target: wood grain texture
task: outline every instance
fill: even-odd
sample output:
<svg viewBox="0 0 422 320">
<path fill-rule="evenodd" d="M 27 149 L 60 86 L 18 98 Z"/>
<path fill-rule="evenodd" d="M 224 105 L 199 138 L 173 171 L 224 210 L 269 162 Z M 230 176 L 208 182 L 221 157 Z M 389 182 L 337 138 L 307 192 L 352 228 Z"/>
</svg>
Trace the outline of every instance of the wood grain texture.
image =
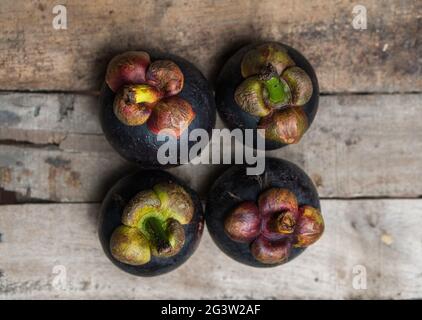
<svg viewBox="0 0 422 320">
<path fill-rule="evenodd" d="M 219 251 L 206 232 L 197 251 L 188 262 L 172 273 L 156 278 L 138 278 L 124 273 L 112 265 L 103 254 L 96 233 L 96 217 L 99 210 L 99 205 L 77 204 L 26 205 L 0 207 L 0 231 L 2 235 L 0 246 L 0 299 L 11 298 L 64 298 L 77 299 L 82 298 L 105 299 L 125 298 L 129 299 L 190 298 L 197 299 L 212 298 L 270 298 L 275 299 L 298 298 L 380 298 L 384 299 L 422 298 L 422 276 L 420 268 L 422 264 L 422 235 L 419 227 L 422 222 L 422 199 L 408 200 L 323 200 L 322 208 L 326 222 L 326 232 L 320 241 L 295 260 L 281 267 L 269 269 L 256 269 L 239 264 Z M 356 276 L 362 265 L 366 271 L 366 290 L 358 290 L 353 285 L 359 282 Z M 65 268 L 66 282 L 60 282 L 57 276 L 63 274 Z"/>
<path fill-rule="evenodd" d="M 368 19 L 368 30 L 354 30 L 352 26 L 354 1 L 236 0 L 95 1 L 63 0 L 68 16 L 68 30 L 56 30 L 52 27 L 54 0 L 1 0 L 0 5 L 0 92 L 0 114 L 0 203 L 17 202 L 58 202 L 54 204 L 0 205 L 0 299 L 45 298 L 72 299 L 184 299 L 281 299 L 294 298 L 365 299 L 374 298 L 389 299 L 422 299 L 422 236 L 420 231 L 422 219 L 422 166 L 422 2 L 417 0 L 365 1 Z M 124 273 L 112 265 L 102 252 L 97 235 L 98 203 L 118 178 L 136 169 L 116 154 L 107 143 L 99 125 L 96 93 L 100 87 L 108 61 L 116 54 L 127 50 L 152 48 L 177 54 L 193 62 L 213 82 L 224 62 L 237 48 L 249 42 L 266 39 L 284 42 L 300 50 L 316 69 L 322 92 L 331 94 L 321 97 L 317 119 L 300 144 L 269 152 L 268 156 L 282 157 L 298 164 L 311 176 L 321 196 L 326 228 L 323 238 L 300 257 L 280 268 L 262 270 L 240 265 L 219 251 L 206 231 L 198 250 L 188 262 L 175 272 L 156 278 L 137 278 Z M 221 165 L 199 165 L 187 164 L 170 170 L 205 197 L 211 182 L 226 168 Z M 358 282 L 359 267 L 365 267 L 368 287 L 360 291 L 353 284 Z M 388 197 L 401 199 L 351 199 L 356 197 Z M 28 91 L 58 91 L 63 93 L 32 93 Z M 224 128 L 219 118 L 216 127 Z"/>
<path fill-rule="evenodd" d="M 355 16 L 351 11 L 357 3 L 347 0 L 330 0 L 308 1 L 284 0 L 280 1 L 268 0 L 257 1 L 231 0 L 227 1 L 201 0 L 187 1 L 183 0 L 147 1 L 124 0 L 117 3 L 111 0 L 98 2 L 78 0 L 60 2 L 67 7 L 67 30 L 55 30 L 52 26 L 54 15 L 51 10 L 58 2 L 50 0 L 1 0 L 0 8 L 0 90 L 98 90 L 107 63 L 114 54 L 131 49 L 154 48 L 175 53 L 192 61 L 212 80 L 228 55 L 241 45 L 251 41 L 265 39 L 282 41 L 295 47 L 304 53 L 316 69 L 323 92 L 413 92 L 422 90 L 421 45 L 421 19 L 422 3 L 417 0 L 396 0 L 386 3 L 375 0 L 369 0 L 364 3 L 367 10 L 367 30 L 355 30 L 351 24 Z"/>
<path fill-rule="evenodd" d="M 281 157 L 294 162 L 303 168 L 313 179 L 322 197 L 418 197 L 422 195 L 422 140 L 422 94 L 393 95 L 346 95 L 321 97 L 319 113 L 316 120 L 300 144 L 269 152 L 268 156 Z M 30 94 L 13 93 L 0 95 L 0 141 L 8 142 L 0 146 L 0 187 L 6 190 L 17 192 L 21 198 L 32 198 L 60 202 L 101 202 L 104 193 L 118 177 L 133 169 L 111 149 L 101 132 L 97 118 L 97 98 L 92 96 L 61 94 Z M 225 167 L 217 165 L 201 165 L 187 164 L 170 170 L 203 195 L 205 195 L 211 183 Z M 223 124 L 218 120 L 217 127 L 222 128 Z"/>
</svg>

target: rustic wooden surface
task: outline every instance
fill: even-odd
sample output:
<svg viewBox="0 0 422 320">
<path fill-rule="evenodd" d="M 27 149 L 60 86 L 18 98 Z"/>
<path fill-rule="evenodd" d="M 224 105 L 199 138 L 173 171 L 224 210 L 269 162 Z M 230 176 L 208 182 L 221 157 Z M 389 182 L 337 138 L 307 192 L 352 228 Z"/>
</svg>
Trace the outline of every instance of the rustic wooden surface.
<svg viewBox="0 0 422 320">
<path fill-rule="evenodd" d="M 213 77 L 228 54 L 240 45 L 255 39 L 279 39 L 301 50 L 316 68 L 323 92 L 354 92 L 417 91 L 422 85 L 420 55 L 421 13 L 422 3 L 416 0 L 389 1 L 365 0 L 368 18 L 367 31 L 355 30 L 352 26 L 354 1 L 336 0 L 301 1 L 291 0 L 237 0 L 221 1 L 209 0 L 151 1 L 121 0 L 118 4 L 113 0 L 99 2 L 79 0 L 65 1 L 68 13 L 68 30 L 58 31 L 52 28 L 52 7 L 57 3 L 53 1 L 32 1 L 2 0 L 0 8 L 0 28 L 3 40 L 0 50 L 0 85 L 3 89 L 72 90 L 97 90 L 107 62 L 116 52 L 142 47 L 151 47 L 176 53 L 196 63 L 207 76 Z"/>
<path fill-rule="evenodd" d="M 96 218 L 99 208 L 96 204 L 41 204 L 14 206 L 4 206 L 0 216 L 3 236 L 0 245 L 0 256 L 6 257 L 1 266 L 3 275 L 0 279 L 0 296 L 4 298 L 136 298 L 267 298 L 276 299 L 299 298 L 413 298 L 419 296 L 422 289 L 422 254 L 420 226 L 422 222 L 422 200 L 415 199 L 393 200 L 324 200 L 322 204 L 328 229 L 319 243 L 288 264 L 275 269 L 256 269 L 239 264 L 220 252 L 206 232 L 199 247 L 190 260 L 174 272 L 155 278 L 138 278 L 127 274 L 114 267 L 103 254 L 96 233 Z M 354 268 L 365 266 L 367 274 L 367 290 L 358 290 L 353 287 Z M 65 276 L 61 282 L 57 280 L 57 276 Z"/>
<path fill-rule="evenodd" d="M 128 1 L 63 1 L 68 13 L 68 30 L 52 29 L 54 1 L 2 0 L 0 4 L 0 299 L 15 298 L 95 298 L 269 298 L 273 299 L 302 298 L 422 298 L 422 237 L 420 231 L 422 220 L 422 90 L 421 2 L 416 0 L 365 1 L 368 15 L 368 30 L 354 30 L 352 26 L 354 1 L 293 1 L 258 1 Z M 323 96 L 315 122 L 300 144 L 267 153 L 293 161 L 305 169 L 318 187 L 327 224 L 326 233 L 319 243 L 286 266 L 269 270 L 254 269 L 236 263 L 218 250 L 206 232 L 198 250 L 188 262 L 176 271 L 156 279 L 139 279 L 119 271 L 102 254 L 96 234 L 96 225 L 99 203 L 110 186 L 121 176 L 136 169 L 113 152 L 103 137 L 98 121 L 97 93 L 108 61 L 115 53 L 137 48 L 157 48 L 181 55 L 195 63 L 212 82 L 226 57 L 242 44 L 259 39 L 270 39 L 284 42 L 300 49 L 316 68 Z M 204 198 L 210 183 L 224 168 L 220 166 L 188 164 L 169 170 L 190 184 Z M 354 267 L 365 266 L 367 274 L 367 290 L 354 288 Z M 57 275 L 66 273 L 65 281 L 57 284 Z"/>
<path fill-rule="evenodd" d="M 314 180 L 322 197 L 332 198 L 363 197 L 422 197 L 422 146 L 422 94 L 389 94 L 385 95 L 342 95 L 321 97 L 321 106 L 315 122 L 300 144 L 269 152 L 268 155 L 289 159 L 302 167 Z M 97 96 L 53 94 L 20 94 L 13 93 L 0 95 L 0 122 L 5 126 L 0 129 L 0 138 L 14 143 L 0 147 L 0 188 L 15 192 L 21 197 L 64 202 L 100 202 L 105 192 L 118 177 L 130 171 L 132 167 L 115 154 L 102 135 L 98 120 Z M 204 196 L 210 183 L 221 170 L 220 166 L 187 164 L 170 170 L 182 178 Z M 15 143 L 30 143 L 25 149 Z M 216 127 L 224 127 L 219 120 Z"/>
</svg>

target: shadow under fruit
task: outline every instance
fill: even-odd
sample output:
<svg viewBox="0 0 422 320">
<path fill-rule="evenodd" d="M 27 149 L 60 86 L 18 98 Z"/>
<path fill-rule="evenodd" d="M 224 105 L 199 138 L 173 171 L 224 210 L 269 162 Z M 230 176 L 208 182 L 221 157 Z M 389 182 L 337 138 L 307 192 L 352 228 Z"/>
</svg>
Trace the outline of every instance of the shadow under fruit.
<svg viewBox="0 0 422 320">
<path fill-rule="evenodd" d="M 184 59 L 174 55 L 155 52 L 148 53 L 144 51 L 130 51 L 118 55 L 111 60 L 108 66 L 105 80 L 100 95 L 100 122 L 106 138 L 115 150 L 123 157 L 129 161 L 134 162 L 145 168 L 153 168 L 165 166 L 172 166 L 180 164 L 180 147 L 182 138 L 188 146 L 188 151 L 197 141 L 188 141 L 188 134 L 191 130 L 199 128 L 204 129 L 210 134 L 214 127 L 216 114 L 214 98 L 207 81 L 200 71 L 192 64 Z M 173 145 L 178 152 L 176 162 L 166 165 L 161 164 L 157 158 L 158 149 L 165 143 Z M 163 140 L 157 133 L 160 133 L 166 136 Z"/>
<path fill-rule="evenodd" d="M 293 259 L 303 252 L 305 248 L 317 241 L 324 231 L 324 224 L 320 209 L 319 197 L 311 180 L 304 171 L 292 163 L 281 159 L 267 158 L 265 170 L 261 175 L 246 175 L 246 166 L 234 166 L 230 168 L 219 177 L 212 186 L 207 200 L 205 217 L 208 229 L 213 240 L 221 250 L 234 259 L 242 263 L 256 267 L 271 267 L 285 263 Z"/>
<path fill-rule="evenodd" d="M 270 150 L 280 148 L 288 144 L 298 143 L 313 121 L 317 111 L 319 98 L 319 88 L 317 78 L 313 68 L 303 55 L 296 50 L 282 43 L 270 42 L 246 45 L 228 59 L 218 76 L 216 84 L 216 103 L 220 116 L 229 128 L 252 129 L 265 129 L 265 135 L 261 137 L 256 131 L 252 147 L 257 148 L 257 137 L 265 138 L 265 149 Z"/>
<path fill-rule="evenodd" d="M 188 259 L 198 246 L 203 230 L 203 212 L 201 203 L 196 193 L 173 176 L 163 171 L 157 170 L 149 170 L 138 172 L 121 179 L 107 194 L 101 208 L 99 227 L 99 237 L 104 251 L 108 258 L 119 268 L 129 273 L 139 276 L 154 276 L 174 270 Z"/>
</svg>

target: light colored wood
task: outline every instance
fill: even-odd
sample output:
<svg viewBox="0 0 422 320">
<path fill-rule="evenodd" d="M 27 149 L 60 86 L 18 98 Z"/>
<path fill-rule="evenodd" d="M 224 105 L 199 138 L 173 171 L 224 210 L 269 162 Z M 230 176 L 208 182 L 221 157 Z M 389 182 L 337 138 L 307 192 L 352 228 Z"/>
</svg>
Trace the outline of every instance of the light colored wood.
<svg viewBox="0 0 422 320">
<path fill-rule="evenodd" d="M 105 196 L 105 192 L 121 177 L 130 172 L 131 166 L 114 153 L 65 152 L 58 150 L 9 146 L 1 146 L 0 167 L 0 186 L 9 191 L 16 191 L 23 202 L 31 199 L 40 200 L 47 200 L 57 202 L 88 202 L 99 201 Z"/>
<path fill-rule="evenodd" d="M 293 0 L 273 1 L 234 0 L 224 1 L 202 0 L 138 1 L 128 0 L 118 1 L 91 1 L 75 0 L 66 2 L 67 14 L 67 30 L 55 30 L 51 24 L 55 15 L 51 12 L 57 1 L 2 0 L 0 4 L 0 89 L 15 90 L 98 90 L 107 63 L 115 53 L 133 49 L 151 47 L 183 56 L 197 65 L 210 79 L 214 79 L 223 62 L 234 49 L 252 40 L 268 39 L 282 41 L 295 47 L 304 53 L 315 67 L 320 80 L 322 92 L 408 92 L 421 91 L 422 85 L 420 62 L 420 22 L 421 2 L 417 0 L 390 0 L 387 6 L 383 1 L 367 0 L 364 4 L 367 10 L 367 30 L 354 30 L 352 22 L 355 17 L 353 9 L 356 4 L 346 0 L 297 1 Z"/>
<path fill-rule="evenodd" d="M 386 4 L 375 0 L 364 1 L 368 15 L 368 29 L 360 31 L 352 28 L 354 3 L 349 1 L 237 0 L 101 1 L 67 1 L 68 29 L 60 31 L 52 28 L 54 1 L 1 0 L 0 5 L 0 90 L 23 90 L 15 93 L 0 92 L 0 190 L 15 192 L 19 201 L 54 201 L 62 204 L 35 204 L 0 206 L 0 299 L 44 298 L 143 299 L 231 299 L 248 298 L 281 299 L 292 298 L 385 299 L 422 298 L 422 234 L 422 199 L 403 199 L 422 197 L 422 93 L 422 70 L 420 66 L 421 2 L 416 0 L 393 0 Z M 395 197 L 402 199 L 321 200 L 327 231 L 319 242 L 290 264 L 274 269 L 255 269 L 236 263 L 216 248 L 206 231 L 198 250 L 190 260 L 178 270 L 157 278 L 136 278 L 120 271 L 107 260 L 100 247 L 96 231 L 99 202 L 117 179 L 135 169 L 112 150 L 103 136 L 98 119 L 97 93 L 108 61 L 117 53 L 131 49 L 153 48 L 174 53 L 192 61 L 213 83 L 223 63 L 235 49 L 251 41 L 264 39 L 281 41 L 299 49 L 315 67 L 322 92 L 338 94 L 321 97 L 320 109 L 315 122 L 300 144 L 266 153 L 270 156 L 282 157 L 298 164 L 312 177 L 322 198 Z M 221 166 L 188 164 L 170 170 L 205 197 L 212 182 L 222 170 Z M 359 266 L 367 272 L 367 290 L 358 290 L 353 284 L 359 283 Z M 399 94 L 347 95 L 354 92 Z M 29 93 L 44 90 L 76 93 Z M 218 118 L 217 128 L 224 127 Z"/>
<path fill-rule="evenodd" d="M 0 281 L 0 299 L 11 298 L 91 298 L 95 299 L 120 298 L 136 299 L 183 298 L 203 299 L 272 298 L 278 299 L 293 298 L 320 298 L 337 299 L 360 298 L 379 298 L 383 299 L 422 298 L 422 281 L 420 267 L 422 263 L 422 235 L 419 228 L 422 223 L 422 199 L 408 200 L 323 200 L 322 207 L 326 223 L 326 231 L 322 239 L 310 248 L 300 257 L 281 267 L 268 269 L 256 269 L 239 264 L 219 251 L 206 232 L 197 251 L 188 262 L 173 272 L 156 278 L 137 278 L 121 271 L 112 265 L 102 253 L 96 231 L 98 205 L 78 204 L 22 205 L 0 207 L 0 231 L 2 235 L 0 246 L 0 267 L 2 274 Z M 366 271 L 366 290 L 360 290 L 352 284 L 362 284 L 357 277 L 362 265 Z M 63 275 L 64 266 L 66 273 L 66 282 L 59 282 L 58 273 Z"/>
<path fill-rule="evenodd" d="M 418 197 L 422 195 L 422 142 L 422 94 L 393 95 L 346 95 L 321 97 L 320 108 L 314 123 L 300 144 L 269 152 L 266 155 L 285 158 L 300 165 L 313 179 L 322 197 Z M 54 201 L 93 202 L 101 201 L 104 193 L 118 177 L 132 168 L 111 149 L 101 132 L 97 117 L 97 98 L 92 96 L 43 94 L 25 94 L 16 93 L 0 95 L 0 141 L 8 140 L 16 143 L 29 142 L 39 145 L 0 145 L 0 187 L 18 193 L 20 197 Z M 204 196 L 212 182 L 223 169 L 218 165 L 199 165 L 187 164 L 170 170 L 185 181 Z M 223 124 L 218 120 L 217 127 L 222 128 Z"/>
<path fill-rule="evenodd" d="M 87 95 L 63 94 L 14 93 L 0 93 L 0 140 L 12 140 L 37 144 L 58 144 L 66 146 L 70 140 L 82 142 L 84 136 L 89 135 L 90 140 L 96 140 L 95 135 L 102 135 L 98 115 L 98 107 L 97 98 Z"/>
</svg>

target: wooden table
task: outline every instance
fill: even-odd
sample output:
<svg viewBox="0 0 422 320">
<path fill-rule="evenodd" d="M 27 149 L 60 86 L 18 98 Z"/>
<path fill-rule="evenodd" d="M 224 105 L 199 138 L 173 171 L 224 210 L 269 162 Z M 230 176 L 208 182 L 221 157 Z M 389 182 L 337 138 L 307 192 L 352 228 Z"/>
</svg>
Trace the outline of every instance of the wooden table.
<svg viewBox="0 0 422 320">
<path fill-rule="evenodd" d="M 312 1 L 239 0 L 139 1 L 60 1 L 67 9 L 67 30 L 57 30 L 52 27 L 54 1 L 2 0 L 0 4 L 0 218 L 0 298 L 137 298 L 270 298 L 422 298 L 422 62 L 422 2 L 416 0 Z M 287 43 L 303 52 L 315 67 L 322 91 L 319 112 L 313 125 L 300 143 L 268 154 L 296 162 L 311 176 L 318 188 L 326 221 L 326 232 L 321 241 L 297 259 L 282 267 L 263 270 L 239 265 L 218 250 L 206 232 L 199 248 L 192 258 L 176 271 L 157 278 L 137 278 L 119 271 L 103 255 L 95 230 L 99 204 L 108 188 L 120 177 L 134 169 L 112 151 L 103 137 L 98 121 L 97 95 L 107 62 L 117 52 L 145 47 L 151 47 L 181 55 L 195 63 L 212 82 L 226 57 L 241 45 L 258 39 L 272 39 Z M 209 184 L 221 170 L 220 166 L 188 164 L 171 170 L 205 197 Z M 367 30 L 355 30 L 353 7 L 359 3 L 367 8 Z"/>
</svg>

